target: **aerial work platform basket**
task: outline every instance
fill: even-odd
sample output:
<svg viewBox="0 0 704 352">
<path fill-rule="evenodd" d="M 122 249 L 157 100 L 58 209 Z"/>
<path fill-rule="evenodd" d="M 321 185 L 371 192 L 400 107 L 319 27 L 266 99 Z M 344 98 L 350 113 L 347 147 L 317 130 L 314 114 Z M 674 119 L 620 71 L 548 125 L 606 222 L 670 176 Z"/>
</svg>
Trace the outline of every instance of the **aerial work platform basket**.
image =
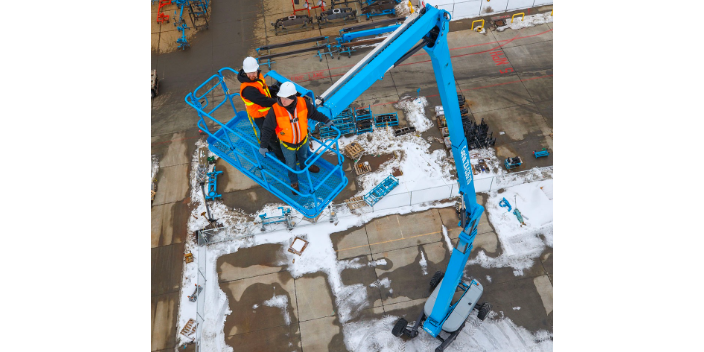
<svg viewBox="0 0 704 352">
<path fill-rule="evenodd" d="M 309 119 L 309 140 L 317 142 L 315 149 L 304 164 L 299 163 L 299 170 L 292 170 L 270 153 L 264 157 L 259 154 L 259 143 L 246 111 L 237 111 L 233 99 L 239 99 L 239 85 L 232 90 L 228 88 L 223 74 L 229 71 L 236 76 L 238 71 L 226 67 L 221 69 L 197 88 L 185 97 L 186 103 L 195 109 L 200 119 L 197 124 L 201 131 L 208 134 L 207 142 L 211 151 L 308 218 L 314 218 L 320 214 L 348 183 L 342 168 L 344 158 L 339 151 L 338 140 L 341 132 L 336 129 L 336 136 L 323 142 L 315 138 L 311 134 L 317 122 Z M 298 174 L 300 191 L 293 190 L 288 179 L 288 170 Z M 298 91 L 302 96 L 310 98 L 314 105 L 314 93 L 294 83 Z M 281 83 L 290 81 L 273 70 L 264 75 L 269 76 Z M 338 163 L 334 165 L 320 156 L 327 151 L 334 153 Z M 310 165 L 317 165 L 321 170 L 317 173 L 309 172 Z M 227 116 L 230 120 L 224 123 L 213 117 Z M 223 99 L 216 105 L 210 100 Z"/>
</svg>

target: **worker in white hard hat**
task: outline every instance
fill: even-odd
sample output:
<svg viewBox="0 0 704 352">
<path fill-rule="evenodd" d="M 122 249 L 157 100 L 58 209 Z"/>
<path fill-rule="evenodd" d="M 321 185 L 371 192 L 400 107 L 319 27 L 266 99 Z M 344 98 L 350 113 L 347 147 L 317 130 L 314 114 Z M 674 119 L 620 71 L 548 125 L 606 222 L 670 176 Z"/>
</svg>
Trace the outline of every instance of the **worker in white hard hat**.
<svg viewBox="0 0 704 352">
<path fill-rule="evenodd" d="M 282 148 L 286 165 L 294 171 L 298 162 L 300 168 L 304 168 L 309 155 L 308 140 L 308 118 L 322 123 L 328 128 L 334 123 L 326 116 L 317 110 L 309 100 L 299 96 L 293 83 L 284 81 L 277 94 L 276 102 L 266 115 L 261 131 L 262 135 L 259 152 L 265 156 L 271 139 L 270 135 L 276 135 Z M 291 186 L 295 190 L 292 195 L 297 195 L 299 188 L 297 174 L 289 171 L 288 174 Z M 319 172 L 320 168 L 315 165 L 310 165 L 308 170 L 313 173 Z"/>
<path fill-rule="evenodd" d="M 254 57 L 246 57 L 243 62 L 243 67 L 240 71 L 237 77 L 241 83 L 240 88 L 240 96 L 245 104 L 247 113 L 255 135 L 258 141 L 260 137 L 262 124 L 266 115 L 272 106 L 276 101 L 272 96 L 277 93 L 279 88 L 277 84 L 269 88 L 259 69 L 259 65 Z M 270 143 L 271 149 L 280 161 L 284 162 L 284 158 L 278 142 L 276 142 L 276 137 L 274 134 L 274 143 Z"/>
</svg>

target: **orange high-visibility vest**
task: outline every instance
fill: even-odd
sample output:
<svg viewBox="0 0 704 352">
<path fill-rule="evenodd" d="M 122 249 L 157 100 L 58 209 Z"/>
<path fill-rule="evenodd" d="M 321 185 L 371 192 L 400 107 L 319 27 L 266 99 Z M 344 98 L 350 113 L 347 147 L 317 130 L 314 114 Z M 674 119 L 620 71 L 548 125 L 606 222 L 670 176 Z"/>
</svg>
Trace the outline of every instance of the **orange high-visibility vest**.
<svg viewBox="0 0 704 352">
<path fill-rule="evenodd" d="M 277 103 L 272 106 L 273 107 L 277 122 L 277 126 L 275 130 L 279 140 L 289 144 L 297 144 L 303 141 L 307 138 L 308 127 L 307 120 L 308 111 L 305 99 L 302 97 L 297 97 L 297 104 L 293 115 L 288 112 L 288 110 Z"/>
<path fill-rule="evenodd" d="M 261 73 L 259 73 L 259 80 L 262 82 L 247 82 L 241 83 L 240 92 L 240 96 L 245 104 L 246 105 L 246 109 L 250 117 L 255 118 L 260 118 L 265 117 L 268 112 L 270 108 L 268 107 L 263 107 L 252 102 L 244 98 L 242 92 L 245 88 L 249 86 L 254 87 L 258 89 L 260 93 L 270 98 L 271 94 L 267 86 Z"/>
</svg>

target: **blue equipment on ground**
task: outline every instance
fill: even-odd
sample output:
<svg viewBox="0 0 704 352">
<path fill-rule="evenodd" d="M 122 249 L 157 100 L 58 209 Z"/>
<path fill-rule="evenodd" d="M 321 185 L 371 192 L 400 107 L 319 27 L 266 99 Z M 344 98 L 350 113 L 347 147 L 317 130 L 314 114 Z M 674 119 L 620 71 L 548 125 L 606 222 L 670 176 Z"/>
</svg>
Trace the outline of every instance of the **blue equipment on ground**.
<svg viewBox="0 0 704 352">
<path fill-rule="evenodd" d="M 521 157 L 518 156 L 514 157 L 505 159 L 505 168 L 508 170 L 514 169 L 522 165 L 522 162 Z"/>
<path fill-rule="evenodd" d="M 533 151 L 534 157 L 537 158 L 541 157 L 545 157 L 549 156 L 549 151 L 548 153 L 547 148 L 544 148 L 539 151 Z"/>
<path fill-rule="evenodd" d="M 266 213 L 258 216 L 261 218 L 262 223 L 261 232 L 265 231 L 265 225 L 268 225 L 277 223 L 282 222 L 286 223 L 287 229 L 291 231 L 296 224 L 292 221 L 291 210 L 290 208 L 278 207 L 282 211 L 282 215 L 278 216 L 274 216 L 266 217 Z"/>
<path fill-rule="evenodd" d="M 205 198 L 208 200 L 212 200 L 222 197 L 222 194 L 217 194 L 217 176 L 223 173 L 223 171 L 216 171 L 216 166 L 213 166 L 213 171 L 208 173 L 207 172 L 208 180 L 208 193 Z"/>
<path fill-rule="evenodd" d="M 370 206 L 374 205 L 382 198 L 397 186 L 399 183 L 398 179 L 392 175 L 390 175 L 368 193 L 363 197 L 364 201 Z"/>
<path fill-rule="evenodd" d="M 513 213 L 516 217 L 519 222 L 523 225 L 525 225 L 522 215 L 517 207 L 516 209 L 514 209 Z"/>
<path fill-rule="evenodd" d="M 500 207 L 508 207 L 508 208 L 507 212 L 511 212 L 512 207 L 511 206 L 509 202 L 507 201 L 505 197 L 499 202 Z"/>
</svg>

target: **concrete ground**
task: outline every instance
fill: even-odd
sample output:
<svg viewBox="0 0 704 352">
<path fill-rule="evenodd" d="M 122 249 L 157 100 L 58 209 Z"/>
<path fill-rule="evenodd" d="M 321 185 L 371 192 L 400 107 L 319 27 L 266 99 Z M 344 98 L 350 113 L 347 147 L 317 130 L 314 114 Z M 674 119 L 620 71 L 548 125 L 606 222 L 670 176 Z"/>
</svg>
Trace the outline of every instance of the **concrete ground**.
<svg viewBox="0 0 704 352">
<path fill-rule="evenodd" d="M 222 67 L 240 68 L 243 59 L 259 46 L 320 35 L 336 36 L 340 26 L 275 36 L 269 23 L 290 13 L 290 0 L 259 0 L 250 2 L 244 11 L 238 2 L 214 2 L 209 30 L 189 34 L 190 50 L 175 51 L 174 24 L 155 24 L 156 6 L 152 6 L 152 68 L 157 70 L 162 83 L 160 93 L 152 102 L 152 153 L 160 156 L 157 193 L 152 204 L 152 351 L 172 351 L 177 340 L 176 322 L 190 202 L 189 165 L 199 136 L 196 113 L 184 103 L 184 97 Z M 495 148 L 499 159 L 519 155 L 525 160 L 521 169 L 552 165 L 552 22 L 516 31 L 477 33 L 469 30 L 469 21 L 453 22 L 448 38 L 458 90 L 465 95 L 473 118 L 479 123 L 484 118 L 497 140 Z M 294 346 L 298 351 L 346 350 L 336 308 L 324 273 L 294 278 L 269 255 L 283 249 L 259 246 L 221 257 L 218 261 L 221 288 L 227 295 L 232 312 L 225 325 L 226 343 L 247 350 L 280 350 Z M 428 274 L 444 269 L 449 259 L 440 224 L 446 224 L 453 238 L 457 237 L 456 216 L 449 207 L 407 215 L 378 218 L 360 227 L 331 235 L 339 259 L 359 258 L 364 263 L 386 257 L 388 265 L 342 271 L 344 284 L 363 283 L 368 289 L 369 307 L 354 320 L 374 319 L 384 313 L 414 317 L 427 296 L 427 276 L 421 275 L 419 263 L 421 251 L 428 260 Z M 516 324 L 534 332 L 542 329 L 552 332 L 552 249 L 548 248 L 522 276 L 514 276 L 512 268 L 486 269 L 476 265 L 467 266 L 466 273 L 483 280 L 486 299 Z M 440 101 L 428 57 L 422 51 L 388 73 L 357 100 L 358 105 L 371 104 L 375 113 L 397 111 L 391 106 L 405 94 L 415 95 L 418 87 L 429 102 L 427 116 Z M 365 55 L 363 50 L 350 57 L 320 59 L 308 54 L 276 59 L 273 69 L 320 94 Z M 225 204 L 252 213 L 267 203 L 280 201 L 224 162 L 218 161 L 217 168 L 224 171 L 218 186 Z M 501 246 L 490 224 L 483 218 L 472 258 L 481 249 L 491 256 L 500 256 Z M 271 297 L 273 289 L 276 294 L 288 294 L 290 324 L 284 323 L 280 308 L 261 307 L 253 314 L 251 307 Z M 346 160 L 349 185 L 335 201 L 340 202 L 356 192 L 355 178 Z M 551 153 L 548 158 L 533 159 L 532 151 L 547 147 Z M 390 278 L 391 287 L 369 288 L 369 284 L 384 278 Z M 437 128 L 432 128 L 422 135 L 441 137 Z M 439 142 L 432 142 L 432 149 L 444 148 Z M 400 111 L 401 125 L 407 124 Z"/>
</svg>

